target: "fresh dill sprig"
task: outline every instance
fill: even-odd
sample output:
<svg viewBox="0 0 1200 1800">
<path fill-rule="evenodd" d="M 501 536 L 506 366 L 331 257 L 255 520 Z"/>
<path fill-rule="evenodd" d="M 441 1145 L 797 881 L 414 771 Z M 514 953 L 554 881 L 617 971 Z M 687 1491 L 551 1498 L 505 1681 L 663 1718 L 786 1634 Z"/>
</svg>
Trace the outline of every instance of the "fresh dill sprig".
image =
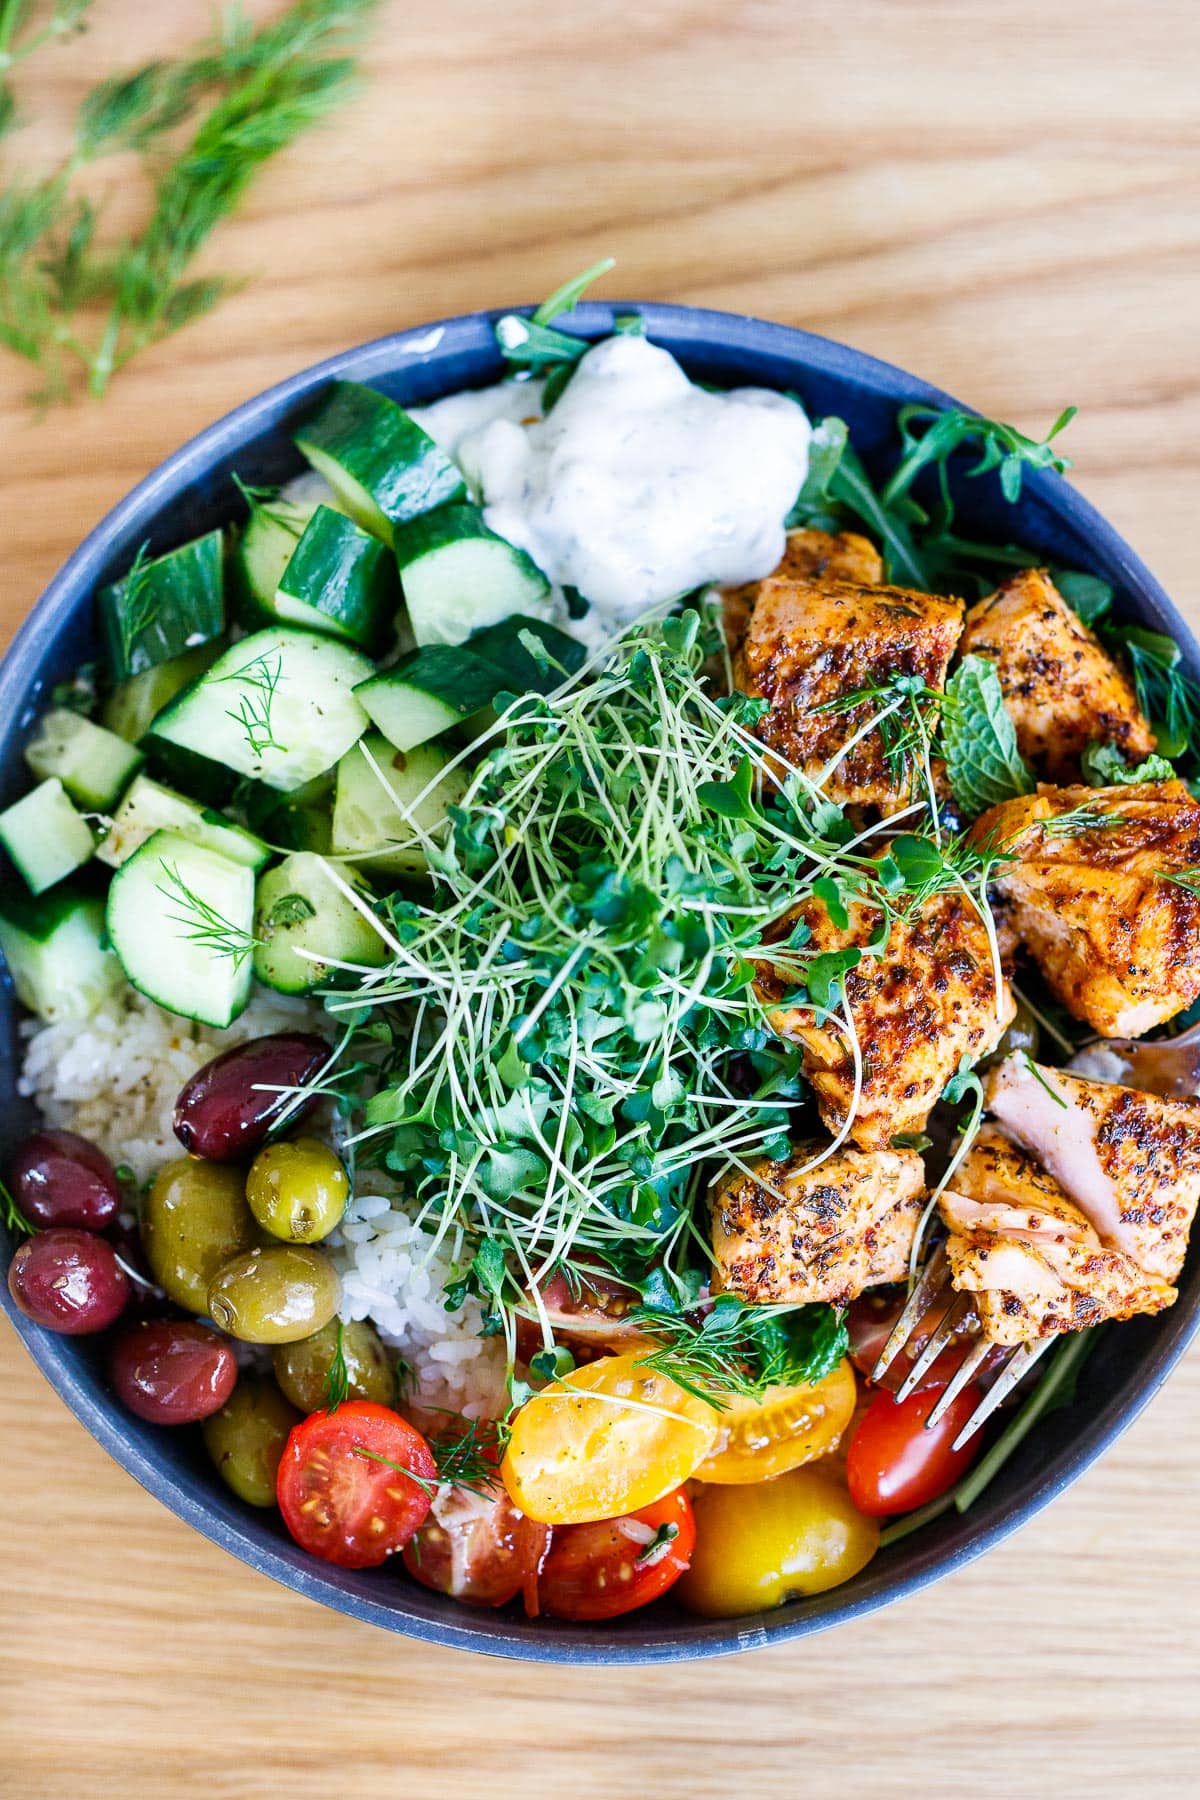
<svg viewBox="0 0 1200 1800">
<path fill-rule="evenodd" d="M 1173 872 L 1159 870 L 1157 878 L 1181 887 L 1195 896 L 1200 897 L 1200 867 L 1192 867 Z"/>
<path fill-rule="evenodd" d="M 123 668 L 130 669 L 133 665 L 133 655 L 138 640 L 154 622 L 161 608 L 161 596 L 156 599 L 150 574 L 149 541 L 141 543 L 121 586 L 121 603 L 116 610 L 119 626 Z"/>
<path fill-rule="evenodd" d="M 286 747 L 275 738 L 272 726 L 272 716 L 275 698 L 282 675 L 282 656 L 262 652 L 238 669 L 220 678 L 219 682 L 236 682 L 251 690 L 241 696 L 235 709 L 226 709 L 226 716 L 240 726 L 252 755 L 260 758 L 268 748 L 284 754 Z"/>
<path fill-rule="evenodd" d="M 27 30 L 33 8 L 30 0 L 0 0 L 0 137 L 15 128 L 19 121 L 16 98 L 9 77 L 12 70 L 49 43 L 62 41 L 83 31 L 95 0 L 56 0 L 49 19 L 37 29 Z"/>
<path fill-rule="evenodd" d="M 344 1324 L 339 1318 L 338 1322 L 334 1355 L 324 1381 L 323 1404 L 327 1412 L 334 1412 L 348 1398 L 350 1389 L 348 1366 L 344 1346 Z"/>
<path fill-rule="evenodd" d="M 35 1228 L 20 1209 L 6 1184 L 0 1181 L 0 1205 L 3 1209 L 2 1221 L 6 1229 L 11 1233 L 33 1235 Z"/>
<path fill-rule="evenodd" d="M 236 970 L 261 942 L 253 934 L 228 919 L 189 886 L 176 865 L 162 861 L 165 882 L 158 885 L 157 890 L 175 908 L 166 915 L 174 922 L 183 926 L 187 939 L 207 949 L 215 956 L 231 958 Z"/>
<path fill-rule="evenodd" d="M 498 1464 L 508 1440 L 509 1427 L 501 1420 L 472 1420 L 459 1415 L 451 1415 L 457 1424 L 444 1432 L 431 1434 L 427 1440 L 434 1459 L 436 1474 L 432 1479 L 418 1474 L 411 1469 L 361 1445 L 353 1445 L 354 1453 L 370 1461 L 383 1465 L 406 1477 L 432 1498 L 441 1486 L 450 1485 L 489 1498 L 497 1493 L 500 1483 Z"/>
<path fill-rule="evenodd" d="M 702 1314 L 680 1314 L 650 1307 L 634 1308 L 627 1317 L 655 1341 L 655 1347 L 637 1356 L 638 1365 L 665 1375 L 679 1387 L 721 1410 L 734 1398 L 760 1398 L 770 1387 L 816 1381 L 831 1371 L 847 1352 L 848 1336 L 841 1316 L 828 1306 L 769 1307 L 750 1304 L 730 1295 L 719 1295 Z"/>
<path fill-rule="evenodd" d="M 11 180 L 0 194 L 0 342 L 42 371 L 41 402 L 73 398 L 81 371 L 84 391 L 102 395 L 111 377 L 144 347 L 212 309 L 236 284 L 220 274 L 190 279 L 187 267 L 219 223 L 235 209 L 260 167 L 328 113 L 351 92 L 357 68 L 351 56 L 330 53 L 350 46 L 379 0 L 298 0 L 278 20 L 257 29 L 240 11 L 229 11 L 217 38 L 176 61 L 158 59 L 102 79 L 81 102 L 71 152 L 55 172 L 32 180 Z M 76 176 L 97 158 L 129 151 L 142 155 L 154 197 L 149 217 L 133 238 L 101 240 L 98 207 L 75 191 Z M 13 33 L 26 10 L 21 0 L 0 3 L 0 131 L 14 122 L 14 108 L 3 70 L 48 37 L 75 27 L 89 8 L 78 0 L 59 0 L 51 26 L 13 46 Z M 190 142 L 181 145 L 176 132 L 207 102 Z"/>
<path fill-rule="evenodd" d="M 1117 829 L 1128 824 L 1128 819 L 1119 811 L 1107 812 L 1085 804 L 1038 822 L 1044 837 L 1071 839 L 1089 834 L 1095 831 L 1104 831 Z"/>
<path fill-rule="evenodd" d="M 1164 758 L 1173 759 L 1189 755 L 1194 759 L 1200 755 L 1200 684 L 1184 668 L 1181 648 L 1174 639 L 1139 625 L 1104 623 L 1098 628 L 1104 643 L 1128 662 L 1138 703 L 1155 730 L 1157 752 Z"/>
</svg>

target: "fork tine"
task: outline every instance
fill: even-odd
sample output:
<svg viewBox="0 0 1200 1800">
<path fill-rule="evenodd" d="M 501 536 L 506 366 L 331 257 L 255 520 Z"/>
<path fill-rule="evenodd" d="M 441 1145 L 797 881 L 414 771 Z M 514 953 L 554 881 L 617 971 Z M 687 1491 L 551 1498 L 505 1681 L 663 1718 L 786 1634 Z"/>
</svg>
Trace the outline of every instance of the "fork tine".
<svg viewBox="0 0 1200 1800">
<path fill-rule="evenodd" d="M 1011 1356 L 998 1378 L 957 1436 L 952 1447 L 956 1451 L 964 1446 L 977 1432 L 1055 1339 L 1051 1336 L 1034 1343 L 1023 1345 Z"/>
<path fill-rule="evenodd" d="M 897 1320 L 871 1372 L 870 1380 L 879 1381 L 908 1341 L 910 1335 L 940 1291 L 948 1266 L 944 1245 L 940 1245 L 925 1266 L 903 1310 Z"/>
<path fill-rule="evenodd" d="M 906 1377 L 897 1389 L 896 1400 L 902 1403 L 918 1387 L 941 1353 L 950 1343 L 958 1326 L 970 1304 L 969 1296 L 956 1294 L 951 1291 L 941 1318 Z"/>
<path fill-rule="evenodd" d="M 971 1347 L 925 1421 L 925 1429 L 929 1430 L 937 1425 L 961 1392 L 969 1383 L 978 1368 L 994 1347 L 983 1338 L 979 1338 Z"/>
</svg>

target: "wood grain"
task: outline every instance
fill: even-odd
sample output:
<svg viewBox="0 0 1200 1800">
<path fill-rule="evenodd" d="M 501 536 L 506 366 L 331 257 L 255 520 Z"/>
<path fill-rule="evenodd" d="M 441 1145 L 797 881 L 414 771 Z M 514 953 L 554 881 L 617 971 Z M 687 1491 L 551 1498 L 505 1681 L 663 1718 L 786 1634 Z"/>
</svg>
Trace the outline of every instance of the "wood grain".
<svg viewBox="0 0 1200 1800">
<path fill-rule="evenodd" d="M 130 485 L 187 435 L 256 390 L 340 346 L 457 309 L 535 298 L 601 253 L 619 257 L 615 292 L 759 312 L 848 339 L 1028 428 L 1043 428 L 1067 399 L 1083 408 L 1070 436 L 1079 480 L 1200 622 L 1193 545 L 1200 425 L 1195 336 L 1200 289 L 1200 13 L 1192 0 L 807 0 L 589 0 L 444 0 L 433 8 L 387 7 L 362 98 L 265 175 L 206 262 L 254 278 L 213 316 L 133 366 L 104 403 L 28 423 L 21 368 L 0 365 L 0 624 L 11 631 L 72 545 Z M 1193 1355 L 1122 1443 L 1069 1495 L 994 1555 L 890 1613 L 812 1643 L 691 1669 L 577 1672 L 492 1663 L 403 1643 L 318 1610 L 242 1569 L 151 1502 L 83 1433 L 4 1332 L 0 1394 L 0 1789 L 14 1800 L 91 1796 L 320 1797 L 638 1796 L 1018 1794 L 1061 1797 L 1195 1794 L 1197 1631 L 1200 1358 Z M 88 37 L 43 55 L 21 78 L 31 125 L 16 151 L 29 169 L 62 144 L 72 108 L 97 72 L 188 41 L 208 29 L 208 0 L 102 0 Z M 116 171 L 113 204 L 132 207 L 128 174 Z"/>
</svg>

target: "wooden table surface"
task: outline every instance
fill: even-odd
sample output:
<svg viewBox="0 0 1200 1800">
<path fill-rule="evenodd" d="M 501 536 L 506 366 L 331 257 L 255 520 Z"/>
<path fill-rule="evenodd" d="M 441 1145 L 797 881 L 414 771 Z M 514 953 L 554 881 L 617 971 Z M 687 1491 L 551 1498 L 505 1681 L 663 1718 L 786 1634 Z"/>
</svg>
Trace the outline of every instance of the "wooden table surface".
<svg viewBox="0 0 1200 1800">
<path fill-rule="evenodd" d="M 601 254 L 620 259 L 608 292 L 756 312 L 834 335 L 911 368 L 983 409 L 1040 431 L 1071 400 L 1076 477 L 1200 623 L 1194 552 L 1200 425 L 1195 333 L 1200 306 L 1200 9 L 1183 0 L 642 0 L 638 7 L 587 0 L 441 0 L 431 8 L 385 7 L 363 96 L 269 171 L 211 249 L 210 264 L 254 277 L 215 314 L 134 365 L 104 403 L 27 422 L 22 369 L 0 362 L 0 626 L 11 631 L 79 536 L 166 452 L 235 403 L 336 348 L 458 309 L 535 299 Z M 1193 1355 L 1126 1438 L 1067 1496 L 992 1556 L 896 1609 L 818 1640 L 694 1668 L 575 1672 L 484 1661 L 397 1640 L 320 1610 L 251 1573 L 187 1530 L 106 1458 L 0 1329 L 0 1791 L 14 1800 L 126 1797 L 535 1796 L 930 1795 L 1195 1795 L 1197 1632 L 1200 1355 Z M 88 37 L 45 53 L 21 77 L 30 125 L 8 162 L 53 152 L 76 100 L 99 72 L 188 42 L 208 29 L 209 0 L 101 0 Z"/>
</svg>

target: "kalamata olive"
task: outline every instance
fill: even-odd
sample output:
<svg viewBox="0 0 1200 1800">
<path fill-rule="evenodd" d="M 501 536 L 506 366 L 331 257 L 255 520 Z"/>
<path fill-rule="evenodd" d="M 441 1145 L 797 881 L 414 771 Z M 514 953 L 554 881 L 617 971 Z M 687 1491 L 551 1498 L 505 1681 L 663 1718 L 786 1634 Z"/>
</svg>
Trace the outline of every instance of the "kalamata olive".
<svg viewBox="0 0 1200 1800">
<path fill-rule="evenodd" d="M 163 1165 L 142 1205 L 141 1228 L 147 1259 L 153 1276 L 172 1301 L 197 1315 L 208 1312 L 208 1288 L 221 1266 L 259 1241 L 259 1233 L 244 1197 L 244 1180 L 240 1170 L 185 1157 Z"/>
<path fill-rule="evenodd" d="M 208 1327 L 192 1321 L 147 1321 L 124 1328 L 111 1352 L 110 1373 L 113 1388 L 130 1411 L 149 1422 L 164 1425 L 188 1424 L 209 1417 L 229 1399 L 237 1380 L 237 1360 L 231 1345 Z"/>
<path fill-rule="evenodd" d="M 252 1163 L 246 1179 L 246 1197 L 252 1213 L 261 1226 L 277 1238 L 296 1243 L 314 1243 L 326 1237 L 341 1221 L 351 1189 L 344 1165 L 328 1146 L 316 1138 L 304 1136 L 265 1147 Z"/>
<path fill-rule="evenodd" d="M 243 1341 L 271 1345 L 287 1343 L 311 1336 L 332 1320 L 340 1299 L 340 1281 L 334 1266 L 321 1251 L 306 1246 L 278 1244 L 248 1252 L 227 1263 L 215 1277 L 208 1291 L 208 1313 L 218 1328 Z"/>
<path fill-rule="evenodd" d="M 121 1205 L 121 1190 L 117 1175 L 107 1156 L 87 1139 L 67 1130 L 46 1129 L 35 1132 L 20 1148 L 9 1164 L 9 1184 L 16 1204 L 31 1224 L 40 1229 L 70 1227 L 99 1231 L 110 1225 Z"/>
<path fill-rule="evenodd" d="M 57 1228 L 38 1233 L 19 1247 L 9 1267 L 9 1289 L 22 1314 L 49 1330 L 68 1335 L 81 1335 L 105 1330 L 120 1316 L 130 1296 L 129 1281 L 110 1244 L 89 1231 L 72 1228 Z"/>
<path fill-rule="evenodd" d="M 269 1380 L 244 1375 L 223 1407 L 206 1420 L 202 1428 L 206 1447 L 223 1480 L 240 1499 L 254 1506 L 267 1507 L 275 1504 L 277 1471 L 289 1433 L 302 1416 Z"/>
<path fill-rule="evenodd" d="M 205 1159 L 224 1162 L 250 1156 L 260 1148 L 292 1096 L 279 1090 L 297 1088 L 313 1078 L 329 1057 L 329 1045 L 315 1034 L 285 1032 L 256 1038 L 226 1050 L 196 1072 L 182 1089 L 174 1113 L 174 1132 L 186 1149 Z M 312 1100 L 288 1113 L 289 1124 L 298 1123 L 312 1110 Z"/>
<path fill-rule="evenodd" d="M 339 1335 L 345 1371 L 345 1398 L 369 1400 L 394 1407 L 396 1399 L 395 1368 L 375 1328 L 364 1320 L 342 1325 L 335 1319 L 309 1337 L 276 1347 L 272 1356 L 275 1377 L 285 1396 L 306 1413 L 317 1411 L 339 1395 L 330 1391 L 329 1374 L 339 1351 Z"/>
</svg>

